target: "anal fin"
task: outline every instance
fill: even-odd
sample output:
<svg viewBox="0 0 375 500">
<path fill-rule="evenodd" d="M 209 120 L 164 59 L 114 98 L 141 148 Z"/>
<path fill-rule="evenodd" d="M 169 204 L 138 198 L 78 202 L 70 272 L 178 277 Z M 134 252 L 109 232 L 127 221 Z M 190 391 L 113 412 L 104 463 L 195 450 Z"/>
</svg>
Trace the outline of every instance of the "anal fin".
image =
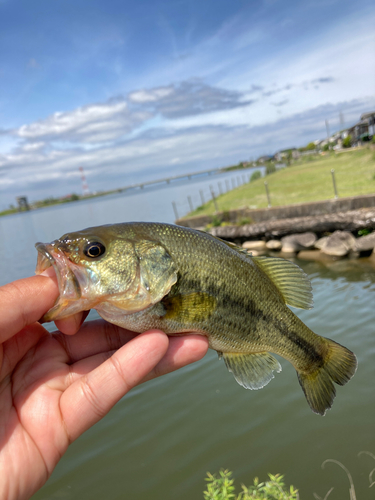
<svg viewBox="0 0 375 500">
<path fill-rule="evenodd" d="M 281 366 L 277 360 L 272 355 L 267 352 L 262 352 L 258 353 L 222 353 L 222 356 L 229 371 L 232 372 L 237 382 L 246 389 L 257 390 L 262 388 L 270 382 L 274 376 L 273 371 L 280 372 L 281 370 Z"/>
</svg>

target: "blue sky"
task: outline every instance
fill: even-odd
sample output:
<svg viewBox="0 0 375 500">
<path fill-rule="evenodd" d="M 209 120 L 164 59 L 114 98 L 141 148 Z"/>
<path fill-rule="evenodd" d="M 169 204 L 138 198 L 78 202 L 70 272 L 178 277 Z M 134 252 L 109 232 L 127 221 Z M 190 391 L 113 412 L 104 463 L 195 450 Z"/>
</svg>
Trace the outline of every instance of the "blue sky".
<svg viewBox="0 0 375 500">
<path fill-rule="evenodd" d="M 304 1 L 284 0 L 126 1 L 0 0 L 0 209 L 7 207 L 20 193 L 32 200 L 82 191 L 79 169 L 83 165 L 91 191 L 110 189 L 147 179 L 228 165 L 292 146 L 300 146 L 325 136 L 325 119 L 329 120 L 332 132 L 340 127 L 339 112 L 343 113 L 346 125 L 355 124 L 361 113 L 375 109 L 375 5 L 369 0 L 358 3 L 346 0 Z"/>
</svg>

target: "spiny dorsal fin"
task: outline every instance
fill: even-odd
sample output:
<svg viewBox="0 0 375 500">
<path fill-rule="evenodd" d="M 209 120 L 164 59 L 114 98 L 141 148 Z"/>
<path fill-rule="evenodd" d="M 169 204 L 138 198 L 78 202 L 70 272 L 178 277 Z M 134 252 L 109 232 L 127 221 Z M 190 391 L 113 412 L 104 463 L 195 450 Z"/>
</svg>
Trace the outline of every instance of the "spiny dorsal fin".
<svg viewBox="0 0 375 500">
<path fill-rule="evenodd" d="M 285 303 L 291 306 L 304 309 L 311 309 L 313 305 L 312 287 L 308 276 L 295 264 L 282 258 L 258 256 L 259 257 L 251 257 L 254 262 L 261 270 L 265 272 L 275 285 L 284 299 Z"/>
<path fill-rule="evenodd" d="M 206 231 L 202 231 L 197 229 L 194 230 L 201 233 L 202 233 L 206 235 L 208 234 L 213 238 L 223 243 L 229 247 L 233 250 L 237 251 L 239 253 L 244 254 L 248 256 L 251 256 L 251 252 L 250 254 L 245 248 L 239 246 L 232 242 L 224 240 L 216 236 L 214 236 Z"/>
<path fill-rule="evenodd" d="M 242 247 L 240 247 L 234 243 L 232 242 L 221 240 L 219 240 L 223 242 L 233 250 L 237 251 L 239 253 L 244 254 L 248 256 L 251 256 L 251 252 L 248 252 L 248 250 Z M 219 239 L 218 237 L 217 239 Z"/>
<path fill-rule="evenodd" d="M 279 363 L 272 355 L 267 352 L 262 352 L 258 353 L 225 353 L 219 354 L 219 357 L 223 357 L 226 365 L 229 371 L 232 372 L 237 382 L 242 386 L 248 389 L 257 390 L 262 388 L 270 382 L 274 378 L 273 371 L 279 372 L 281 371 L 281 367 Z"/>
</svg>

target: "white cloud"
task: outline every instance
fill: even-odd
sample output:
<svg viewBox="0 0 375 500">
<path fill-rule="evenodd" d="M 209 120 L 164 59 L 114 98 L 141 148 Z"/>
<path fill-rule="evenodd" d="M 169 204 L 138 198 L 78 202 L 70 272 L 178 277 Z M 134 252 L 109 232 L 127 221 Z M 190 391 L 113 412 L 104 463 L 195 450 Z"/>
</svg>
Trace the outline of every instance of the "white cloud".
<svg viewBox="0 0 375 500">
<path fill-rule="evenodd" d="M 374 67 L 367 48 L 372 46 L 374 17 L 352 19 L 350 28 L 343 23 L 322 35 L 285 48 L 276 48 L 272 56 L 251 60 L 247 49 L 256 51 L 257 44 L 262 44 L 266 32 L 259 29 L 237 32 L 242 20 L 238 17 L 227 22 L 218 31 L 195 46 L 191 56 L 160 68 L 146 80 L 154 82 L 154 87 L 141 85 L 126 96 L 54 114 L 11 131 L 1 131 L 0 190 L 8 196 L 15 196 L 9 186 L 49 186 L 53 194 L 67 185 L 80 185 L 79 166 L 84 167 L 92 189 L 109 189 L 142 177 L 157 178 L 164 172 L 196 170 L 225 165 L 285 147 L 302 145 L 325 135 L 324 119 L 329 119 L 332 131 L 339 122 L 339 111 L 343 112 L 347 126 L 359 118 L 360 113 L 374 108 Z"/>
<path fill-rule="evenodd" d="M 40 139 L 79 142 L 100 142 L 117 139 L 126 133 L 131 131 L 150 117 L 150 113 L 143 111 L 133 111 L 128 108 L 127 102 L 123 100 L 111 102 L 94 104 L 78 108 L 76 110 L 65 112 L 57 112 L 45 119 L 30 124 L 24 125 L 12 132 L 19 137 L 28 140 L 36 140 Z"/>
<path fill-rule="evenodd" d="M 159 87 L 131 92 L 127 97 L 102 103 L 96 103 L 65 112 L 57 112 L 43 120 L 24 125 L 18 129 L 12 131 L 13 135 L 27 141 L 36 141 L 83 144 L 99 144 L 116 140 L 134 131 L 150 120 L 160 115 L 168 119 L 194 115 L 199 115 L 246 106 L 252 100 L 246 100 L 241 92 L 210 86 L 198 80 L 191 80 L 164 87 Z"/>
<path fill-rule="evenodd" d="M 46 144 L 45 142 L 34 142 L 30 143 L 26 143 L 21 146 L 21 149 L 26 152 L 31 152 L 40 150 L 44 148 Z"/>
<path fill-rule="evenodd" d="M 128 95 L 129 100 L 136 103 L 145 103 L 154 102 L 169 95 L 173 92 L 173 86 L 167 87 L 161 87 L 149 90 L 141 90 L 133 92 Z"/>
<path fill-rule="evenodd" d="M 157 178 L 159 169 L 166 169 L 170 165 L 178 165 L 182 168 L 196 164 L 195 170 L 202 170 L 204 165 L 209 164 L 216 158 L 216 166 L 224 166 L 227 161 L 238 161 L 263 152 L 272 153 L 282 147 L 303 145 L 304 142 L 323 137 L 325 133 L 324 120 L 327 115 L 336 115 L 338 122 L 339 111 L 343 110 L 346 118 L 358 119 L 360 113 L 375 106 L 375 99 L 364 99 L 327 106 L 321 106 L 303 113 L 284 118 L 274 123 L 252 126 L 245 124 L 238 126 L 228 126 L 207 124 L 201 126 L 158 129 L 150 130 L 129 141 L 119 141 L 100 146 L 92 151 L 81 148 L 68 148 L 60 150 L 51 147 L 42 149 L 42 142 L 37 147 L 26 150 L 19 149 L 18 153 L 0 156 L 0 174 L 6 172 L 10 179 L 20 179 L 24 182 L 39 183 L 54 179 L 79 178 L 78 167 L 83 166 L 87 175 L 92 179 L 97 178 L 99 183 L 125 175 L 140 175 L 143 170 L 156 169 L 152 177 Z"/>
</svg>

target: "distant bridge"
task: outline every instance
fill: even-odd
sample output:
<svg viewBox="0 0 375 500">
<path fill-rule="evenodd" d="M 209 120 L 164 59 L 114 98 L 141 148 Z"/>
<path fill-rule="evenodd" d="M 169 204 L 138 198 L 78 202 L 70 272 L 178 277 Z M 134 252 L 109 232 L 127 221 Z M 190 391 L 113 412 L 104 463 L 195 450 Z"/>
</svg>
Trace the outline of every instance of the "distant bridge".
<svg viewBox="0 0 375 500">
<path fill-rule="evenodd" d="M 222 173 L 227 170 L 223 168 L 218 168 L 214 169 L 184 174 L 176 176 L 170 176 L 165 178 L 134 184 L 120 188 L 116 191 L 121 192 L 126 191 L 131 189 L 135 189 L 139 188 L 142 189 L 146 186 L 154 185 L 156 184 L 165 183 L 169 184 L 172 181 L 180 180 L 182 179 L 186 179 L 190 180 L 194 177 L 205 175 L 209 175 Z"/>
</svg>

